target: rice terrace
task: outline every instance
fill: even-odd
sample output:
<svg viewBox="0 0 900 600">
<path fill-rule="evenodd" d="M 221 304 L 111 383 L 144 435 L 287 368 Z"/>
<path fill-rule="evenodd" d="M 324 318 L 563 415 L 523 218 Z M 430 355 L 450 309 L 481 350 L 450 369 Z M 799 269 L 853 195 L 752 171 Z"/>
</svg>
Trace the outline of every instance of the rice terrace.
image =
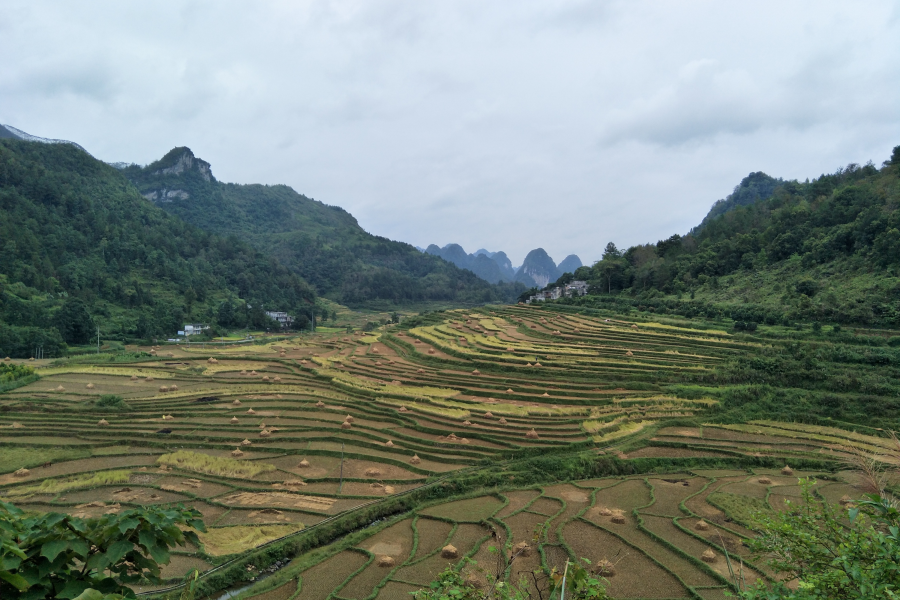
<svg viewBox="0 0 900 600">
<path fill-rule="evenodd" d="M 724 598 L 736 581 L 772 580 L 776 575 L 747 549 L 753 513 L 779 511 L 801 495 L 800 478 L 815 477 L 814 493 L 840 509 L 865 493 L 864 477 L 850 466 L 862 456 L 883 456 L 893 447 L 883 431 L 866 425 L 866 412 L 877 419 L 878 389 L 864 395 L 834 392 L 836 379 L 865 380 L 875 372 L 864 346 L 854 359 L 825 354 L 815 341 L 778 327 L 738 334 L 699 320 L 548 304 L 542 307 L 501 305 L 428 313 L 376 330 L 293 336 L 246 346 L 161 345 L 57 360 L 4 362 L 36 367 L 28 383 L 0 394 L 0 498 L 25 510 L 94 517 L 140 506 L 181 504 L 200 510 L 207 528 L 198 545 L 179 548 L 163 571 L 164 584 L 134 587 L 149 597 L 175 593 L 187 573 L 198 570 L 203 593 L 218 599 L 227 588 L 258 600 L 400 599 L 427 585 L 449 566 L 458 566 L 470 581 L 490 581 L 498 567 L 520 573 L 586 559 L 607 579 L 612 598 Z M 803 379 L 789 365 L 815 352 L 823 377 Z M 830 397 L 842 398 L 845 415 L 803 414 L 801 407 L 827 405 Z M 784 402 L 763 406 L 754 399 L 761 386 L 782 387 Z M 777 374 L 766 368 L 775 358 L 786 366 Z M 516 560 L 490 551 L 512 547 Z"/>
</svg>

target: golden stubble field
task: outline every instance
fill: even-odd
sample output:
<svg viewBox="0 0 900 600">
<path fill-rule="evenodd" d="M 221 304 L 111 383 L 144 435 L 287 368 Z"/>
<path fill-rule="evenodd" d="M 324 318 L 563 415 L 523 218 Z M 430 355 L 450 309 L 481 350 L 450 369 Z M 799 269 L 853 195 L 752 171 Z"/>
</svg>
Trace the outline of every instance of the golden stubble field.
<svg viewBox="0 0 900 600">
<path fill-rule="evenodd" d="M 746 579 L 772 576 L 748 555 L 743 542 L 754 533 L 745 527 L 750 512 L 778 510 L 799 494 L 798 477 L 821 475 L 816 492 L 838 504 L 861 493 L 851 472 L 794 471 L 789 465 L 811 459 L 839 462 L 855 450 L 876 451 L 886 442 L 877 436 L 767 421 L 731 425 L 707 423 L 703 417 L 717 405 L 713 398 L 680 398 L 653 385 L 660 375 L 707 370 L 747 348 L 728 334 L 516 307 L 447 312 L 443 321 L 406 330 L 297 337 L 254 346 L 196 347 L 169 345 L 141 348 L 148 355 L 137 362 L 74 361 L 39 364 L 40 380 L 0 396 L 0 497 L 28 510 L 96 516 L 134 506 L 181 503 L 200 509 L 209 530 L 199 548 L 183 548 L 163 573 L 171 581 L 284 536 L 298 535 L 326 520 L 489 465 L 498 470 L 521 457 L 575 453 L 637 465 L 695 464 L 669 473 L 517 485 L 516 480 L 459 498 L 434 499 L 378 523 L 351 544 L 332 544 L 311 557 L 299 555 L 249 593 L 264 598 L 403 598 L 447 567 L 473 557 L 478 566 L 464 566 L 469 577 L 485 579 L 496 561 L 488 548 L 520 544 L 513 573 L 585 557 L 602 568 L 614 598 L 722 598 L 729 582 L 725 553 L 743 558 Z M 768 458 L 770 468 L 728 468 L 729 461 L 747 457 Z M 107 394 L 121 397 L 121 404 L 99 407 L 98 400 Z"/>
</svg>

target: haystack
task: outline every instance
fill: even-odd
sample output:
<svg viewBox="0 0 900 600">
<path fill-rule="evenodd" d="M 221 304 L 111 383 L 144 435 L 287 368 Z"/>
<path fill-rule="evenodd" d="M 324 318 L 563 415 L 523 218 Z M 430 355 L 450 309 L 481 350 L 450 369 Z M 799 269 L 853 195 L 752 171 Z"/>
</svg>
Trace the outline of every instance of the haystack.
<svg viewBox="0 0 900 600">
<path fill-rule="evenodd" d="M 787 476 L 792 476 L 794 472 L 792 468 L 786 465 L 781 471 L 781 474 Z"/>
<path fill-rule="evenodd" d="M 104 419 L 102 419 L 96 424 L 99 426 L 108 426 L 109 424 L 109 422 Z"/>
<path fill-rule="evenodd" d="M 533 365 L 536 367 L 542 367 L 542 364 L 539 362 L 537 362 Z"/>
<path fill-rule="evenodd" d="M 606 507 L 599 507 L 598 510 L 598 514 L 601 516 L 610 516 L 614 513 L 613 512 L 612 510 Z"/>
<path fill-rule="evenodd" d="M 247 371 L 245 370 L 241 370 L 240 373 L 241 376 L 245 376 L 247 375 Z"/>
<path fill-rule="evenodd" d="M 232 403 L 233 406 L 239 406 L 241 405 L 241 401 L 237 399 L 235 399 Z"/>
<path fill-rule="evenodd" d="M 462 426 L 467 426 L 467 427 L 472 425 L 472 423 L 470 421 L 466 420 L 462 423 L 464 425 Z"/>
<path fill-rule="evenodd" d="M 414 455 L 410 460 L 410 464 L 419 464 L 421 463 L 421 459 L 415 454 Z"/>
<path fill-rule="evenodd" d="M 238 448 L 237 448 L 231 452 L 231 456 L 234 457 L 239 457 L 244 455 L 244 452 L 242 451 Z"/>
<path fill-rule="evenodd" d="M 605 577 L 613 577 L 616 573 L 615 566 L 612 562 L 605 558 L 598 561 L 595 567 L 596 574 Z"/>
<path fill-rule="evenodd" d="M 258 373 L 254 370 L 253 369 L 250 373 L 250 376 L 258 376 Z"/>
<path fill-rule="evenodd" d="M 240 446 L 245 447 L 247 447 L 251 445 L 253 443 L 247 439 L 244 439 L 240 444 Z"/>
<path fill-rule="evenodd" d="M 230 421 L 232 425 L 233 424 L 237 424 L 239 423 L 239 419 L 236 417 L 232 417 Z"/>
<path fill-rule="evenodd" d="M 454 559 L 458 558 L 459 554 L 457 548 L 450 544 L 449 544 L 442 548 L 441 553 L 441 557 L 445 559 Z"/>
<path fill-rule="evenodd" d="M 538 434 L 534 428 L 531 429 L 531 430 L 526 433 L 526 438 L 533 439 L 538 439 L 539 435 Z"/>
<path fill-rule="evenodd" d="M 500 424 L 507 424 L 507 420 L 503 417 L 501 417 L 498 422 Z"/>
<path fill-rule="evenodd" d="M 768 477 L 762 477 L 758 479 L 758 483 L 767 485 L 772 483 L 772 480 Z"/>
<path fill-rule="evenodd" d="M 94 389 L 95 387 L 93 383 L 89 383 L 86 385 L 86 389 Z"/>
<path fill-rule="evenodd" d="M 308 460 L 304 459 L 302 459 L 298 464 L 297 468 L 309 468 L 310 464 Z"/>
<path fill-rule="evenodd" d="M 281 382 L 281 380 L 280 376 L 276 376 L 273 378 L 273 382 Z"/>
<path fill-rule="evenodd" d="M 30 474 L 29 470 L 24 468 L 20 468 L 14 472 L 14 476 L 17 477 L 26 477 Z"/>
<path fill-rule="evenodd" d="M 436 352 L 433 348 L 429 348 L 427 352 L 427 353 L 432 355 L 435 354 L 436 354 Z"/>
<path fill-rule="evenodd" d="M 527 557 L 531 555 L 531 548 L 527 542 L 523 541 L 514 545 L 512 549 L 512 556 L 518 555 L 523 557 Z"/>
<path fill-rule="evenodd" d="M 381 471 L 375 468 L 370 468 L 365 470 L 365 476 L 370 477 L 379 477 L 382 475 Z"/>
<path fill-rule="evenodd" d="M 395 561 L 392 557 L 388 556 L 382 556 L 378 559 L 377 566 L 383 568 L 389 568 L 395 566 Z"/>
<path fill-rule="evenodd" d="M 507 389 L 506 392 L 507 393 L 513 393 L 515 392 L 511 389 Z"/>
<path fill-rule="evenodd" d="M 632 357 L 634 356 L 633 352 L 629 350 L 625 354 L 626 357 Z"/>
<path fill-rule="evenodd" d="M 545 392 L 546 393 L 542 394 L 542 397 L 550 397 L 549 393 Z"/>
<path fill-rule="evenodd" d="M 486 418 L 493 418 L 493 414 L 489 411 L 483 415 L 485 419 Z"/>
<path fill-rule="evenodd" d="M 480 375 L 480 371 L 478 369 L 474 369 L 472 372 L 473 375 Z"/>
<path fill-rule="evenodd" d="M 178 391 L 178 387 L 177 385 L 173 385 L 169 387 L 170 391 Z"/>
<path fill-rule="evenodd" d="M 249 410 L 248 408 L 247 414 L 251 415 L 255 415 L 256 413 L 254 409 L 250 408 Z"/>
<path fill-rule="evenodd" d="M 266 429 L 266 425 L 264 422 L 260 422 L 258 425 L 258 428 L 261 429 Z"/>
<path fill-rule="evenodd" d="M 262 381 L 269 382 L 270 380 L 270 379 L 268 375 L 264 375 L 262 379 Z"/>
<path fill-rule="evenodd" d="M 345 422 L 352 423 L 354 422 L 354 418 L 350 415 L 348 414 L 345 418 Z"/>
<path fill-rule="evenodd" d="M 702 560 L 707 563 L 711 563 L 715 562 L 717 557 L 715 553 L 712 549 L 706 549 L 701 555 Z"/>
<path fill-rule="evenodd" d="M 390 486 L 389 485 L 384 487 L 384 491 L 386 495 L 391 495 L 395 493 L 395 488 L 392 486 Z"/>
<path fill-rule="evenodd" d="M 626 517 L 623 511 L 618 510 L 614 511 L 611 517 L 611 522 L 618 524 L 626 524 Z"/>
<path fill-rule="evenodd" d="M 210 357 L 208 360 L 208 363 L 213 364 L 219 363 L 218 362 L 218 360 L 214 358 Z"/>
<path fill-rule="evenodd" d="M 708 523 L 701 519 L 695 524 L 694 528 L 699 531 L 706 531 L 710 529 L 710 527 Z"/>
<path fill-rule="evenodd" d="M 60 392 L 64 392 L 65 390 L 65 389 L 62 385 L 58 385 L 55 391 Z"/>
<path fill-rule="evenodd" d="M 169 390 L 168 386 L 160 386 L 159 388 L 159 392 L 164 393 L 168 392 Z"/>
<path fill-rule="evenodd" d="M 529 362 L 530 363 L 526 363 L 526 367 L 533 367 L 533 365 Z"/>
<path fill-rule="evenodd" d="M 352 428 L 352 424 L 350 422 L 346 422 L 346 421 L 342 423 L 340 427 L 345 430 Z"/>
<path fill-rule="evenodd" d="M 639 327 L 635 324 L 633 324 L 632 323 L 631 328 L 636 329 Z"/>
<path fill-rule="evenodd" d="M 145 382 L 153 382 L 154 380 L 155 379 L 151 376 L 149 376 L 145 378 Z"/>
<path fill-rule="evenodd" d="M 392 448 L 396 445 L 390 440 L 388 440 L 385 444 L 386 447 Z"/>
<path fill-rule="evenodd" d="M 11 358 L 8 356 L 6 356 L 4 360 L 4 361 L 9 362 L 11 361 Z"/>
<path fill-rule="evenodd" d="M 401 406 L 398 412 L 404 412 L 402 413 L 409 412 L 409 411 L 405 406 Z"/>
<path fill-rule="evenodd" d="M 320 399 L 315 405 L 315 406 L 320 408 L 325 406 L 324 401 L 323 403 Z"/>
<path fill-rule="evenodd" d="M 132 375 L 130 379 L 132 380 L 130 381 L 137 381 L 138 379 L 139 378 L 135 375 Z"/>
</svg>

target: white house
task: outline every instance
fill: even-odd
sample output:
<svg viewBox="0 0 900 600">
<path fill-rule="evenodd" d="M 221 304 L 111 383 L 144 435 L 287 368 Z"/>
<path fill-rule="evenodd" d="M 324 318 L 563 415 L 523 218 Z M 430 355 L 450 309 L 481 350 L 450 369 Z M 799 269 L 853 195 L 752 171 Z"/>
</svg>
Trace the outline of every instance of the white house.
<svg viewBox="0 0 900 600">
<path fill-rule="evenodd" d="M 291 326 L 293 322 L 293 318 L 285 312 L 275 311 L 266 311 L 266 315 L 270 318 L 276 321 L 280 324 L 282 328 L 286 328 Z"/>
</svg>

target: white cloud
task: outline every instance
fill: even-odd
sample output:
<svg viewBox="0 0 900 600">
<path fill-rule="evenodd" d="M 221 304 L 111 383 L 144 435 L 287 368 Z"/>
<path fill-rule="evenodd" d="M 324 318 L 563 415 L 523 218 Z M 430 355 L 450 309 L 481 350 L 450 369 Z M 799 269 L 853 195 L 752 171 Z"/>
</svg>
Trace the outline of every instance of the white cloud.
<svg viewBox="0 0 900 600">
<path fill-rule="evenodd" d="M 391 0 L 251 2 L 62 3 L 31 0 L 0 5 L 0 120 L 37 135 L 73 139 L 104 159 L 151 162 L 176 145 L 189 145 L 223 181 L 287 183 L 303 193 L 350 210 L 370 232 L 421 245 L 458 242 L 468 249 L 503 249 L 517 262 L 532 248 L 542 246 L 557 260 L 574 251 L 586 262 L 597 258 L 610 238 L 620 246 L 661 239 L 690 228 L 749 171 L 763 170 L 775 176 L 806 178 L 850 162 L 881 161 L 900 140 L 900 21 L 895 3 L 783 2 L 728 3 L 704 1 L 670 3 L 622 1 L 420 2 Z"/>
</svg>

